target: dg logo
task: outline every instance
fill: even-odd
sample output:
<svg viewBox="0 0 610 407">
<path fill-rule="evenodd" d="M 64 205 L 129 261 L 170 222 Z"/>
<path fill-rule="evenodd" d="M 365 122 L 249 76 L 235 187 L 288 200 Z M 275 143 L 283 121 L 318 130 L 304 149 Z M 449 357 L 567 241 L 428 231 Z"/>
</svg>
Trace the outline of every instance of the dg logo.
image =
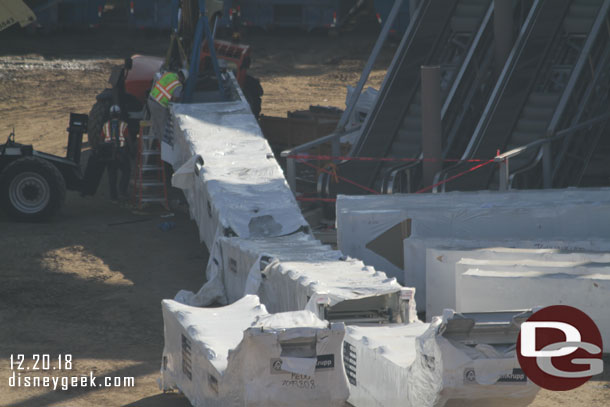
<svg viewBox="0 0 610 407">
<path fill-rule="evenodd" d="M 593 376 L 603 372 L 602 348 L 602 340 L 600 332 L 593 320 L 585 313 L 573 307 L 561 305 L 545 307 L 537 312 L 521 325 L 519 337 L 517 343 L 517 353 L 519 362 L 524 372 L 531 381 L 543 388 L 556 391 L 564 391 L 573 389 L 580 386 L 589 380 Z"/>
</svg>

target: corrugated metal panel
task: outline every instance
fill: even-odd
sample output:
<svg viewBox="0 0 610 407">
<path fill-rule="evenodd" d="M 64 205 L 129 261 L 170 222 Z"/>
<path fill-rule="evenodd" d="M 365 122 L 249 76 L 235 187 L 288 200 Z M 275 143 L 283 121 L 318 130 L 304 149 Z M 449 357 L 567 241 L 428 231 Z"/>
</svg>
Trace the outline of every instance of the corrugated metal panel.
<svg viewBox="0 0 610 407">
<path fill-rule="evenodd" d="M 35 15 L 29 7 L 21 0 L 2 0 L 0 3 L 0 31 L 13 25 L 14 24 L 19 23 L 22 27 L 32 23 L 36 19 Z"/>
</svg>

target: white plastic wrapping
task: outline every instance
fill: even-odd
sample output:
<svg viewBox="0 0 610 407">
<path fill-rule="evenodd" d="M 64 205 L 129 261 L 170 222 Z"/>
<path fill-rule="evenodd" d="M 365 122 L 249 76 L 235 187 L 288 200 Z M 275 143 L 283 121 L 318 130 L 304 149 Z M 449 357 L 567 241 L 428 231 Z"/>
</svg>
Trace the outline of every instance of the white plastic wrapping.
<svg viewBox="0 0 610 407">
<path fill-rule="evenodd" d="M 242 99 L 233 102 L 187 104 L 171 104 L 173 128 L 173 151 L 164 155 L 173 167 L 176 173 L 173 183 L 184 191 L 192 217 L 198 224 L 201 238 L 210 250 L 217 236 L 261 237 L 286 235 L 308 226 L 271 150 L 246 102 Z M 203 162 L 198 175 L 195 171 L 195 159 L 198 155 Z"/>
<path fill-rule="evenodd" d="M 488 239 L 476 240 L 449 238 L 419 238 L 411 236 L 403 241 L 404 253 L 404 262 L 405 272 L 420 276 L 426 281 L 428 280 L 426 253 L 426 249 L 437 248 L 452 248 L 465 250 L 470 249 L 487 249 L 497 251 L 501 248 L 505 250 L 513 248 L 519 249 L 550 250 L 554 252 L 610 252 L 610 240 L 593 239 L 572 241 L 568 240 L 495 240 Z M 426 304 L 418 304 L 420 311 L 426 310 L 429 318 L 438 314 L 439 309 L 428 311 L 427 306 L 430 302 L 426 296 Z M 426 291 L 429 286 L 426 282 Z"/>
<path fill-rule="evenodd" d="M 342 253 L 322 244 L 307 234 L 299 233 L 289 236 L 261 239 L 219 238 L 217 249 L 209 256 L 208 281 L 197 294 L 181 294 L 177 299 L 192 305 L 205 306 L 221 286 L 226 296 L 224 302 L 231 303 L 248 294 L 257 294 L 270 312 L 282 312 L 308 309 L 324 319 L 325 308 L 331 309 L 341 303 L 346 307 L 341 311 L 350 312 L 352 317 L 359 310 L 369 312 L 391 309 L 386 321 L 415 319 L 415 304 L 413 300 L 413 290 L 401 287 L 393 278 L 364 265 L 361 261 L 344 257 Z M 400 314 L 404 301 L 407 308 L 404 315 Z"/>
<path fill-rule="evenodd" d="M 232 305 L 220 308 L 200 308 L 192 307 L 170 300 L 165 300 L 162 304 L 165 327 L 165 345 L 161 370 L 163 390 L 178 389 L 184 393 L 194 407 L 257 406 L 282 406 L 307 407 L 312 405 L 343 406 L 348 396 L 348 390 L 341 357 L 344 324 L 328 324 L 307 311 L 270 315 L 255 296 L 247 296 Z"/>
<path fill-rule="evenodd" d="M 350 389 L 349 403 L 357 407 L 379 407 L 480 406 L 527 406 L 533 399 L 539 389 L 528 380 L 520 369 L 514 350 L 506 347 L 485 345 L 468 346 L 443 336 L 441 325 L 454 314 L 448 312 L 442 317 L 437 317 L 430 323 L 418 323 L 406 325 L 392 325 L 380 327 L 370 326 L 362 327 L 348 326 L 344 343 L 344 361 Z"/>
<path fill-rule="evenodd" d="M 372 109 L 377 99 L 379 91 L 373 87 L 368 87 L 361 93 L 350 117 L 349 117 L 345 127 L 347 131 L 361 125 L 366 117 Z M 353 96 L 355 88 L 351 86 L 347 86 L 346 103 L 347 107 L 350 101 Z M 357 141 L 354 139 L 349 141 L 353 144 Z"/>
<path fill-rule="evenodd" d="M 598 326 L 604 343 L 610 343 L 610 312 L 608 312 L 608 298 L 610 298 L 610 263 L 579 261 L 559 261 L 535 263 L 531 261 L 489 260 L 463 259 L 455 265 L 456 281 L 456 309 L 461 312 L 471 312 L 478 310 L 498 311 L 530 307 L 558 305 L 567 305 L 575 307 L 586 313 Z"/>
<path fill-rule="evenodd" d="M 604 263 L 610 263 L 610 253 L 589 253 L 583 252 L 569 253 L 553 248 L 531 249 L 495 247 L 476 249 L 460 249 L 440 248 L 427 248 L 425 264 L 427 301 L 426 308 L 427 320 L 435 315 L 439 315 L 447 308 L 464 311 L 458 307 L 456 295 L 456 282 L 461 277 L 457 274 L 456 263 L 466 264 L 476 267 L 481 264 L 488 266 L 517 266 L 517 265 L 548 268 L 573 267 L 590 264 L 600 266 Z M 566 290 L 572 290 L 569 280 L 565 285 Z M 560 303 L 559 295 L 556 299 L 556 304 Z M 512 308 L 521 305 L 517 303 Z M 451 242 L 455 244 L 461 242 Z"/>
<path fill-rule="evenodd" d="M 366 247 L 376 240 L 384 236 L 399 224 L 406 224 L 405 240 L 416 238 L 453 238 L 479 240 L 499 240 L 558 241 L 608 239 L 610 227 L 610 188 L 596 189 L 579 189 L 495 192 L 491 191 L 469 192 L 453 192 L 441 194 L 416 194 L 373 196 L 339 196 L 337 202 L 337 237 L 339 249 L 347 255 L 358 258 L 396 278 L 403 284 L 416 288 L 416 301 L 423 307 L 425 303 L 425 274 L 421 268 L 412 272 L 406 266 L 406 260 L 400 265 Z M 399 250 L 401 235 L 394 240 L 383 244 L 385 250 Z"/>
<path fill-rule="evenodd" d="M 200 237 L 210 249 L 206 284 L 196 294 L 181 290 L 174 301 L 164 300 L 165 345 L 162 369 L 162 389 L 181 389 L 194 406 L 342 406 L 348 397 L 347 378 L 353 381 L 351 402 L 357 406 L 442 406 L 450 399 L 452 404 L 525 405 L 533 398 L 536 389 L 515 370 L 517 365 L 512 350 L 482 343 L 472 348 L 443 336 L 441 326 L 452 316 L 448 313 L 429 324 L 396 325 L 394 321 L 415 321 L 414 289 L 401 287 L 395 279 L 317 241 L 307 234 L 308 226 L 244 98 L 234 102 L 172 105 L 173 145 L 164 145 L 164 156 L 175 168 L 173 183 L 184 190 L 192 217 L 199 225 Z M 578 191 L 496 194 L 488 192 L 414 196 L 404 203 L 403 197 L 352 198 L 340 197 L 338 204 L 339 248 L 374 265 L 377 260 L 366 253 L 366 243 L 408 218 L 410 223 L 400 230 L 410 239 L 485 234 L 487 240 L 497 226 L 506 227 L 498 238 L 546 240 L 550 235 L 569 236 L 598 236 L 609 221 L 598 219 L 610 206 L 609 190 L 584 192 Z M 380 262 L 379 269 L 388 270 L 401 280 L 416 283 L 425 291 L 425 272 L 403 278 L 402 267 Z M 382 325 L 351 328 L 343 349 L 344 324 L 326 324 L 317 318 L 355 323 L 386 323 Z M 586 205 L 589 218 L 572 220 Z M 233 304 L 222 308 L 196 308 L 214 303 Z M 398 252 L 404 257 L 403 239 L 397 240 Z M 347 377 L 341 360 L 341 350 L 346 355 Z M 556 217 L 566 216 L 565 222 L 553 223 Z"/>
</svg>

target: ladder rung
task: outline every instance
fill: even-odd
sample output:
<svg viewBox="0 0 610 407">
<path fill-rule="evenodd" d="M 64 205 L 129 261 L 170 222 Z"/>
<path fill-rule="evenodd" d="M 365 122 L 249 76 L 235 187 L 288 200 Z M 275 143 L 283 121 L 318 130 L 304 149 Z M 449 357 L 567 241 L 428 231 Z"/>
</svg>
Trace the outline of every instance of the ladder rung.
<svg viewBox="0 0 610 407">
<path fill-rule="evenodd" d="M 157 138 L 154 136 L 141 136 L 141 139 L 144 140 L 153 140 Z"/>
<path fill-rule="evenodd" d="M 142 150 L 141 155 L 152 156 L 157 156 L 161 154 L 159 151 L 149 150 L 147 151 L 143 151 Z"/>
</svg>

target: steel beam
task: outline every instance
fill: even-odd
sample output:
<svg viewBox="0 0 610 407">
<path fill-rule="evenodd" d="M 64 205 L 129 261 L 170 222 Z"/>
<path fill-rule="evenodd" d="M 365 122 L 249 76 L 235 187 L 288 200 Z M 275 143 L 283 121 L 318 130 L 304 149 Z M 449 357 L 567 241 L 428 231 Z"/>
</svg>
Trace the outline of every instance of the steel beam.
<svg viewBox="0 0 610 407">
<path fill-rule="evenodd" d="M 513 2 L 506 0 L 494 0 L 494 28 L 495 50 L 495 69 L 496 77 L 499 77 L 512 49 L 513 43 Z"/>
<path fill-rule="evenodd" d="M 422 138 L 423 156 L 424 160 L 423 165 L 423 177 L 424 185 L 431 185 L 434 179 L 434 175 L 442 169 L 442 137 L 441 104 L 440 71 L 440 66 L 421 66 L 421 78 L 422 90 L 421 94 L 422 112 Z"/>
</svg>

